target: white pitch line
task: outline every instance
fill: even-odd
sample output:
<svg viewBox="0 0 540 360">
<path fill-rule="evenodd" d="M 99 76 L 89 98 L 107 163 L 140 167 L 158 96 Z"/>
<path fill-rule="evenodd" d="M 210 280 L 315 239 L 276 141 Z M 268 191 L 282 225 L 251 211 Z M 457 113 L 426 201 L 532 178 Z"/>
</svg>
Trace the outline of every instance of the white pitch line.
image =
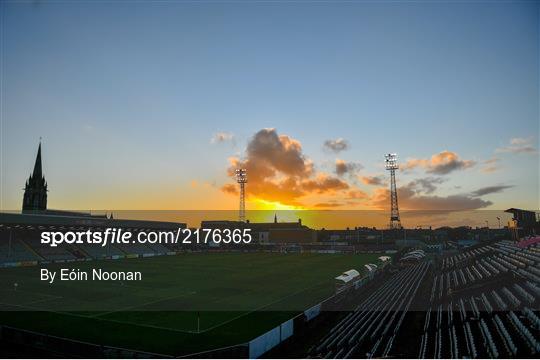
<svg viewBox="0 0 540 360">
<path fill-rule="evenodd" d="M 197 292 L 192 291 L 191 292 L 166 298 L 159 299 L 140 304 L 136 304 L 119 309 L 105 312 L 96 314 L 97 315 L 93 315 L 90 317 L 98 317 L 109 314 L 128 310 L 149 305 L 160 302 L 184 297 L 195 294 Z"/>
<path fill-rule="evenodd" d="M 324 281 L 317 284 L 302 289 L 294 293 L 290 294 L 286 296 L 269 303 L 261 306 L 255 309 L 247 311 L 237 316 L 230 319 L 226 320 L 223 322 L 206 329 L 203 330 L 199 333 L 204 333 L 231 322 L 240 318 L 248 315 L 254 312 L 258 311 L 276 303 L 278 303 L 292 296 L 296 295 L 305 291 L 313 288 L 326 282 L 327 281 Z"/>
</svg>

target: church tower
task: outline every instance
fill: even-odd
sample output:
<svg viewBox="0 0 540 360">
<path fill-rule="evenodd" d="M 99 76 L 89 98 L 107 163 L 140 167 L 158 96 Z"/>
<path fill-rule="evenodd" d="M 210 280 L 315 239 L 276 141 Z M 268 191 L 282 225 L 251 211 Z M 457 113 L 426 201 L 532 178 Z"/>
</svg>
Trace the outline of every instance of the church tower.
<svg viewBox="0 0 540 360">
<path fill-rule="evenodd" d="M 42 173 L 41 150 L 41 141 L 39 145 L 34 167 L 33 172 L 26 182 L 22 208 L 23 212 L 41 211 L 46 210 L 47 204 L 47 184 Z"/>
</svg>

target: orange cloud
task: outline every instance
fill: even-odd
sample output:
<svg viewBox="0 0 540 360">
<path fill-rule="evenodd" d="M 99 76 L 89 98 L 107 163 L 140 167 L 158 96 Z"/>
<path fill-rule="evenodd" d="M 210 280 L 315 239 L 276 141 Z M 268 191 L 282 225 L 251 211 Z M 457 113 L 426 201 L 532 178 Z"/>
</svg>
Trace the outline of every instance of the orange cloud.
<svg viewBox="0 0 540 360">
<path fill-rule="evenodd" d="M 356 189 L 352 190 L 350 190 L 347 194 L 348 199 L 367 199 L 369 198 L 368 194 L 363 191 Z"/>
<path fill-rule="evenodd" d="M 327 202 L 323 203 L 318 203 L 313 206 L 316 208 L 333 208 L 342 206 L 343 204 L 336 202 Z"/>
<path fill-rule="evenodd" d="M 462 160 L 457 153 L 445 150 L 437 154 L 432 155 L 431 159 L 409 159 L 401 168 L 404 170 L 410 170 L 419 167 L 425 168 L 427 173 L 442 175 L 444 175 L 456 170 L 468 169 L 476 164 L 476 162 L 472 160 Z"/>
<path fill-rule="evenodd" d="M 229 157 L 230 166 L 226 172 L 233 181 L 224 185 L 222 191 L 229 194 L 238 194 L 238 186 L 234 180 L 236 169 L 243 168 L 247 170 L 248 183 L 246 187 L 246 193 L 249 200 L 255 203 L 273 204 L 304 209 L 308 205 L 314 208 L 359 207 L 381 209 L 387 209 L 389 205 L 389 190 L 385 187 L 377 187 L 369 194 L 357 188 L 354 182 L 357 178 L 365 184 L 377 186 L 385 184 L 383 176 L 345 177 L 345 173 L 351 175 L 361 165 L 337 159 L 335 172 L 338 176 L 319 171 L 314 166 L 312 161 L 303 153 L 302 144 L 297 140 L 287 135 L 277 133 L 276 129 L 262 129 L 253 135 L 247 145 L 244 157 Z M 431 176 L 414 180 L 398 189 L 399 203 L 401 209 L 430 210 L 470 210 L 484 208 L 491 205 L 491 202 L 479 197 L 490 192 L 502 191 L 506 188 L 490 188 L 481 192 L 441 196 L 435 194 L 437 187 L 445 181 L 442 177 Z M 457 153 L 444 151 L 434 155 L 429 159 L 411 159 L 404 166 L 405 170 L 420 167 L 433 174 L 446 174 L 459 169 L 465 169 L 475 165 L 474 161 L 461 159 Z"/>
<path fill-rule="evenodd" d="M 279 135 L 275 129 L 262 129 L 253 136 L 247 145 L 245 158 L 241 159 L 236 157 L 229 158 L 230 166 L 227 174 L 234 179 L 236 168 L 246 168 L 248 176 L 248 184 L 246 188 L 247 195 L 265 201 L 297 206 L 301 205 L 300 199 L 313 194 L 330 194 L 349 189 L 350 185 L 346 181 L 322 172 L 317 172 L 314 168 L 313 163 L 303 154 L 301 142 L 286 135 Z M 235 193 L 236 189 L 235 184 L 227 184 L 222 187 L 223 192 Z"/>
<path fill-rule="evenodd" d="M 383 185 L 384 181 L 383 176 L 364 176 L 359 179 L 365 184 L 368 185 Z"/>
<path fill-rule="evenodd" d="M 300 185 L 304 191 L 309 192 L 314 192 L 320 194 L 331 192 L 335 192 L 341 190 L 345 190 L 349 188 L 349 186 L 346 182 L 342 180 L 328 175 L 324 173 L 319 173 L 315 179 L 303 180 Z"/>
<path fill-rule="evenodd" d="M 238 195 L 238 189 L 236 185 L 237 184 L 227 184 L 223 185 L 222 188 L 221 188 L 223 192 L 236 195 L 237 193 Z"/>
</svg>

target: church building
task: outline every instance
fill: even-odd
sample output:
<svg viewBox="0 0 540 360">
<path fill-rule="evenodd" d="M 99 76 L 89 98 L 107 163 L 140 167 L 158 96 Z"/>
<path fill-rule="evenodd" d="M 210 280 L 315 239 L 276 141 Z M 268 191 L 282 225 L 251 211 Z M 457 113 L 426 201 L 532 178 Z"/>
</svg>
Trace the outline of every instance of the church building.
<svg viewBox="0 0 540 360">
<path fill-rule="evenodd" d="M 33 172 L 29 177 L 25 185 L 22 209 L 23 213 L 28 212 L 44 211 L 47 207 L 47 183 L 42 173 L 41 150 L 41 143 L 40 141 L 34 167 Z"/>
</svg>

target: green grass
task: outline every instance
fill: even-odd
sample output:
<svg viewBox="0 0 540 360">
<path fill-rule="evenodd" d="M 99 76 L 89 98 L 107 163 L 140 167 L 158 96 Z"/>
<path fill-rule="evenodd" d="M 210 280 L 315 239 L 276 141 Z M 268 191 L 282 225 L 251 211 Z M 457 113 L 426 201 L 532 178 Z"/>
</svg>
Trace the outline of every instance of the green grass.
<svg viewBox="0 0 540 360">
<path fill-rule="evenodd" d="M 93 268 L 101 268 L 108 271 L 142 271 L 143 281 L 131 282 L 68 281 L 49 284 L 39 280 L 40 267 L 0 269 L 0 323 L 7 325 L 100 344 L 174 355 L 186 354 L 246 342 L 331 295 L 334 288 L 333 278 L 345 270 L 353 268 L 361 270 L 366 263 L 375 261 L 379 254 L 347 255 L 309 254 L 223 253 L 194 253 L 174 256 L 47 265 L 47 269 L 72 268 L 89 271 Z M 197 333 L 198 313 L 200 329 Z M 13 283 L 18 283 L 16 291 Z"/>
</svg>

